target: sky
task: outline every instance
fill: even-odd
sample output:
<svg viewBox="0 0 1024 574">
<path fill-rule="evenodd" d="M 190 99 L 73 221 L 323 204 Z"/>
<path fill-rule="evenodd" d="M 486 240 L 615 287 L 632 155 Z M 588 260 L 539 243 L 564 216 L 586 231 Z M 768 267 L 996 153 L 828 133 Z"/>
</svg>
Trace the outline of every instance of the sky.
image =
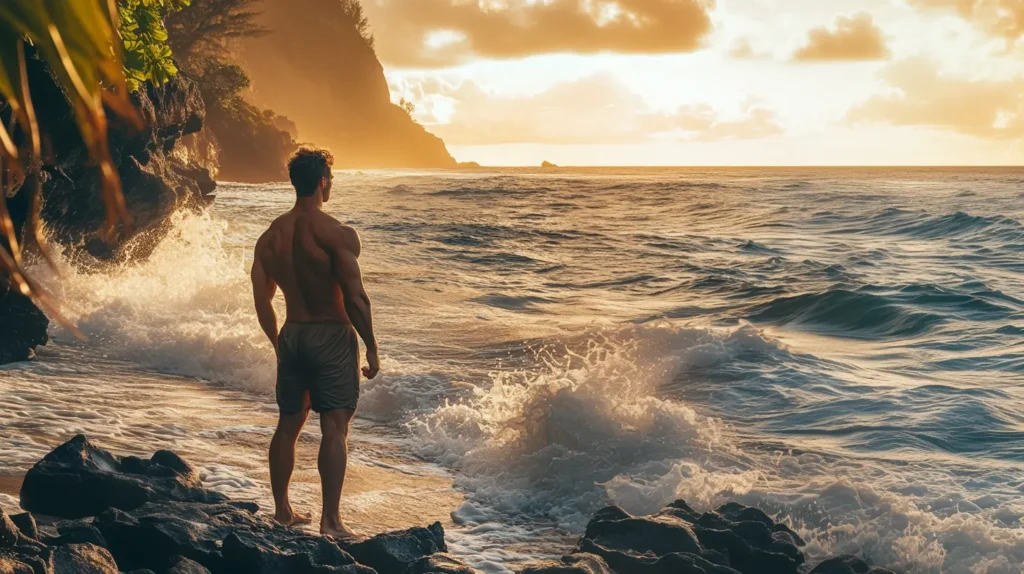
<svg viewBox="0 0 1024 574">
<path fill-rule="evenodd" d="M 412 101 L 415 119 L 444 139 L 455 159 L 490 165 L 538 165 L 542 160 L 564 165 L 1018 165 L 1024 160 L 1024 0 L 363 0 L 394 100 Z"/>
</svg>

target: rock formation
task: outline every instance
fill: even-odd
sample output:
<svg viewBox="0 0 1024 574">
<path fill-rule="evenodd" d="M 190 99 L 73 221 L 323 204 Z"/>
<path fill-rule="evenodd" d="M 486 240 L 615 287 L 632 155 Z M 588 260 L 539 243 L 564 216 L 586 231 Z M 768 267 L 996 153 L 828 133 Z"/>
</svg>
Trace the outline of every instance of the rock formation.
<svg viewBox="0 0 1024 574">
<path fill-rule="evenodd" d="M 126 241 L 141 237 L 145 241 L 136 241 L 132 256 L 145 256 L 166 231 L 168 218 L 177 208 L 201 206 L 212 199 L 216 184 L 198 154 L 190 154 L 177 144 L 182 137 L 199 132 L 205 118 L 205 106 L 193 82 L 181 75 L 160 87 L 148 86 L 131 95 L 144 123 L 141 131 L 114 117 L 109 132 L 110 150 L 122 184 L 126 205 L 132 220 L 131 229 L 121 229 L 111 242 L 102 239 L 99 231 L 106 219 L 99 176 L 82 143 L 69 101 L 43 62 L 32 55 L 27 60 L 28 80 L 44 144 L 43 160 L 30 165 L 27 180 L 7 201 L 19 235 L 36 204 L 42 205 L 39 214 L 53 241 L 65 249 L 81 249 L 100 259 L 116 259 L 123 255 L 120 248 Z M 26 297 L 8 289 L 6 277 L 0 277 L 0 364 L 27 359 L 32 356 L 34 347 L 46 343 L 47 319 Z M 9 113 L 0 115 L 0 121 L 9 122 Z M 38 191 L 41 201 L 34 201 Z M 25 141 L 15 134 L 21 144 Z"/>
<path fill-rule="evenodd" d="M 441 140 L 413 121 L 406 111 L 392 103 L 386 77 L 372 47 L 361 34 L 345 4 L 337 0 L 263 0 L 260 23 L 272 31 L 265 36 L 244 40 L 241 52 L 244 66 L 252 79 L 256 102 L 292 119 L 297 126 L 300 140 L 328 147 L 334 152 L 337 167 L 350 168 L 421 167 L 455 167 L 456 163 Z"/>
<path fill-rule="evenodd" d="M 758 509 L 730 502 L 713 512 L 698 513 L 680 499 L 652 517 L 633 517 L 619 507 L 608 507 L 597 512 L 573 552 L 559 561 L 548 561 L 526 567 L 521 574 L 798 574 L 808 570 L 801 548 L 806 545 L 799 535 L 783 523 L 777 522 Z M 811 570 L 811 574 L 894 574 L 888 570 L 869 567 L 861 558 L 847 555 L 823 561 Z"/>
<path fill-rule="evenodd" d="M 85 436 L 77 436 L 49 454 L 26 474 L 20 502 L 28 511 L 47 515 L 40 525 L 30 513 L 10 517 L 0 509 L 0 572 L 47 574 L 77 573 L 114 574 L 124 572 L 168 574 L 479 574 L 446 553 L 442 524 L 383 534 L 358 541 L 344 542 L 281 526 L 260 513 L 255 503 L 229 501 L 223 495 L 203 489 L 193 468 L 173 453 L 161 450 L 148 459 L 115 456 L 90 444 Z"/>
</svg>

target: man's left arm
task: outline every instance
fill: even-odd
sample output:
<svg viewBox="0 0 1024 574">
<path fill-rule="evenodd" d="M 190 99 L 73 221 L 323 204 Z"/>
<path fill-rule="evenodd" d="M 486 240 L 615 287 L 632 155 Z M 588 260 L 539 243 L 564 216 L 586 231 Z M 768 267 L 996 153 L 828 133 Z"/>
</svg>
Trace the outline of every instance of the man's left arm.
<svg viewBox="0 0 1024 574">
<path fill-rule="evenodd" d="M 273 346 L 276 354 L 278 350 L 278 333 L 276 312 L 272 303 L 278 286 L 267 273 L 260 258 L 259 245 L 258 246 L 251 273 L 254 301 L 258 319 L 261 327 Z"/>
</svg>

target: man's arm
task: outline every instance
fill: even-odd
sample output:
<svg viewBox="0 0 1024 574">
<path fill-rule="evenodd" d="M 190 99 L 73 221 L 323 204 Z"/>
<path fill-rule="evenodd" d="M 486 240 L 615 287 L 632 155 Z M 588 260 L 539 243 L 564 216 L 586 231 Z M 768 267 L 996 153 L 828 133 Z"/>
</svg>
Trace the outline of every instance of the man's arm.
<svg viewBox="0 0 1024 574">
<path fill-rule="evenodd" d="M 345 308 L 350 320 L 366 346 L 368 366 L 362 369 L 365 377 L 372 380 L 379 372 L 379 361 L 377 343 L 374 336 L 372 322 L 371 303 L 362 283 L 361 272 L 358 262 L 361 246 L 358 234 L 350 228 L 339 227 L 337 241 L 331 251 L 333 273 L 343 292 Z"/>
<path fill-rule="evenodd" d="M 276 354 L 278 350 L 278 340 L 277 317 L 272 302 L 277 290 L 277 285 L 266 272 L 261 258 L 262 242 L 258 240 L 251 275 L 255 306 L 260 326 L 272 344 Z"/>
</svg>

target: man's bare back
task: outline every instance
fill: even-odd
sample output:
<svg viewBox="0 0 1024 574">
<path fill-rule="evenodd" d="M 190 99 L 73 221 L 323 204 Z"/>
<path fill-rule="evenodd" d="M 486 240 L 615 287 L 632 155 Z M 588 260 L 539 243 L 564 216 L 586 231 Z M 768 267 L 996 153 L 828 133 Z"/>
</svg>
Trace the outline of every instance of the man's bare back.
<svg viewBox="0 0 1024 574">
<path fill-rule="evenodd" d="M 334 259 L 341 259 L 334 253 L 343 252 L 357 258 L 361 249 L 358 236 L 354 230 L 341 224 L 330 216 L 318 211 L 309 213 L 292 210 L 277 218 L 256 244 L 256 254 L 268 276 L 282 289 L 286 303 L 288 321 L 304 323 L 323 321 L 334 321 L 350 323 L 344 304 L 341 282 L 345 279 L 334 274 Z"/>
<path fill-rule="evenodd" d="M 347 464 L 347 438 L 350 420 L 355 414 L 359 396 L 359 348 L 356 332 L 366 346 L 366 364 L 361 373 L 372 380 L 379 371 L 378 349 L 373 331 L 369 297 L 364 290 L 358 259 L 362 247 L 357 233 L 323 212 L 322 205 L 331 197 L 333 157 L 325 150 L 302 148 L 289 163 L 289 174 L 296 191 L 295 206 L 276 219 L 256 243 L 251 274 L 256 311 L 261 327 L 272 344 L 278 360 L 276 395 L 281 417 L 270 446 L 270 472 L 275 501 L 275 520 L 287 526 L 309 523 L 313 516 L 295 511 L 289 502 L 288 488 L 295 461 L 295 444 L 311 408 L 320 414 L 322 437 L 318 463 L 324 495 L 320 526 L 321 533 L 348 539 L 356 534 L 341 521 L 339 505 Z M 287 309 L 286 322 L 279 332 L 273 302 L 278 286 L 283 293 Z"/>
</svg>

